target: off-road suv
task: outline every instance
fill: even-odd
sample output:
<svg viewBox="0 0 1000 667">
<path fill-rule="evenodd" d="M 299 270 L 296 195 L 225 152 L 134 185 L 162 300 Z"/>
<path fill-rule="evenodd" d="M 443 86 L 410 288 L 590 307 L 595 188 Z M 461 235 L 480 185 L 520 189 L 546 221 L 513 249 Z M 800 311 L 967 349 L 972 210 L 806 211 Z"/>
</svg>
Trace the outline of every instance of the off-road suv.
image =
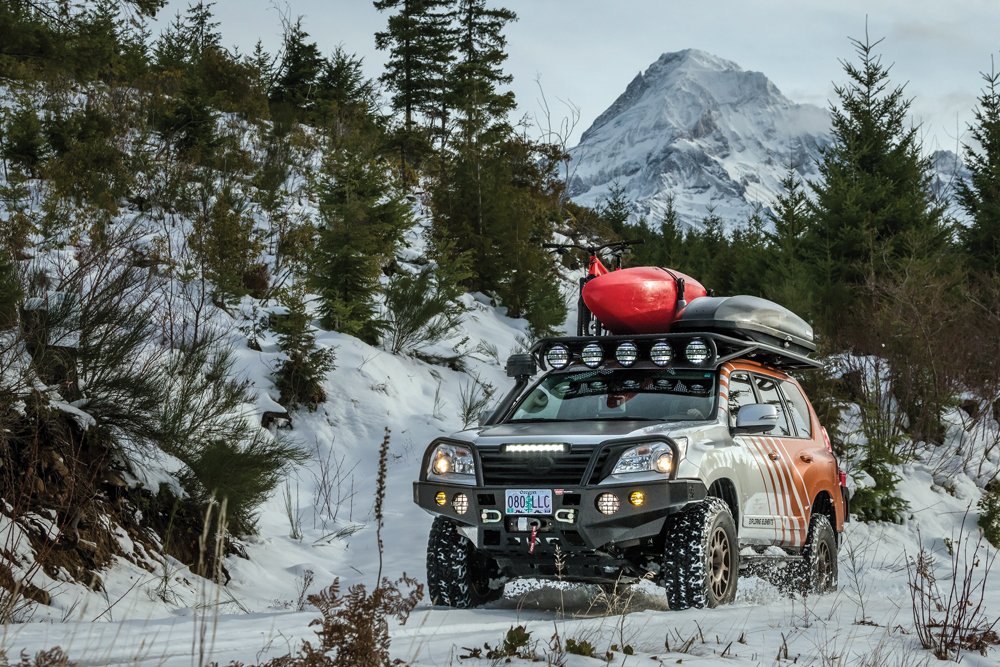
<svg viewBox="0 0 1000 667">
<path fill-rule="evenodd" d="M 770 343 L 751 340 L 736 330 L 720 334 L 718 330 L 649 335 L 552 338 L 537 343 L 529 355 L 511 356 L 506 371 L 518 381 L 499 407 L 482 425 L 430 443 L 414 491 L 414 501 L 435 516 L 427 550 L 427 576 L 432 602 L 466 608 L 499 598 L 507 578 L 526 577 L 605 583 L 651 576 L 666 589 L 670 608 L 714 606 L 734 600 L 740 569 L 763 561 L 778 562 L 795 587 L 821 593 L 836 587 L 838 543 L 847 512 L 844 482 L 825 432 L 798 382 L 785 372 L 819 367 L 818 363 L 777 338 Z M 533 381 L 538 365 L 550 369 Z"/>
</svg>

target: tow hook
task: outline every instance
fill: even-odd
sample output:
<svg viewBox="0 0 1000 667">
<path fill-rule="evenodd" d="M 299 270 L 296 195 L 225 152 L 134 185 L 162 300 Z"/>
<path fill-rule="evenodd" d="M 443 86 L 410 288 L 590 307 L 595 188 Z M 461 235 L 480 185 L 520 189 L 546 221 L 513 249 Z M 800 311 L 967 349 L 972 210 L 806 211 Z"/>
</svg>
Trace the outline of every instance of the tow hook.
<svg viewBox="0 0 1000 667">
<path fill-rule="evenodd" d="M 536 545 L 537 539 L 538 529 L 541 523 L 537 520 L 533 520 L 530 522 L 531 530 L 529 541 L 529 548 L 528 553 L 533 554 Z"/>
</svg>

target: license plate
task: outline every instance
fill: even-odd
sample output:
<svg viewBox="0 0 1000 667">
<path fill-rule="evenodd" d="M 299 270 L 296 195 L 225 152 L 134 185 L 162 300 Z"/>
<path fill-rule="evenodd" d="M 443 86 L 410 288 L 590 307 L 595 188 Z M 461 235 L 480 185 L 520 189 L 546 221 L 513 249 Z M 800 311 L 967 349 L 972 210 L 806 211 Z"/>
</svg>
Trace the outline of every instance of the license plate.
<svg viewBox="0 0 1000 667">
<path fill-rule="evenodd" d="M 504 492 L 506 497 L 505 508 L 508 515 L 520 514 L 539 515 L 552 515 L 552 491 L 548 489 L 509 489 Z"/>
</svg>

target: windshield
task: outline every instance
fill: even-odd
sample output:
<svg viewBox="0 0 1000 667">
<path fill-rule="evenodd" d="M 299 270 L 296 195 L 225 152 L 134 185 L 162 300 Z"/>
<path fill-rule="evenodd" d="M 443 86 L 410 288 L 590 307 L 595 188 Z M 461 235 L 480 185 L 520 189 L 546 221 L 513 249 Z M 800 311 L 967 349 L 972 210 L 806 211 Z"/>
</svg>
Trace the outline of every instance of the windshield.
<svg viewBox="0 0 1000 667">
<path fill-rule="evenodd" d="M 541 421 L 631 420 L 681 421 L 710 419 L 714 414 L 716 373 L 712 372 L 689 370 L 655 369 L 603 369 L 583 372 L 550 374 L 519 402 L 509 422 Z"/>
</svg>

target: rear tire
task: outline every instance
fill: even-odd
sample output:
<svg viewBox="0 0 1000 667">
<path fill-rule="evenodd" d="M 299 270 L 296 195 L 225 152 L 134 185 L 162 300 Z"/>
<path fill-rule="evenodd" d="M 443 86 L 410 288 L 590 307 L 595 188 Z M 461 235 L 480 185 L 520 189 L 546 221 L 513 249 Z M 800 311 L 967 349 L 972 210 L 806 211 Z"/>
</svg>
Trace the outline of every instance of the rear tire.
<svg viewBox="0 0 1000 667">
<path fill-rule="evenodd" d="M 739 556 L 735 523 L 729 506 L 720 498 L 708 497 L 704 501 L 668 518 L 664 527 L 664 549 L 659 583 L 665 588 L 669 607 L 674 610 L 711 607 L 732 602 L 735 597 L 739 567 Z"/>
<path fill-rule="evenodd" d="M 475 547 L 471 541 L 459 533 L 454 522 L 444 517 L 435 517 L 429 536 L 426 565 L 429 597 L 432 604 L 461 608 L 471 608 L 499 599 L 504 590 L 498 565 L 494 559 Z"/>
<path fill-rule="evenodd" d="M 803 560 L 796 568 L 795 585 L 799 592 L 806 594 L 819 594 L 835 591 L 838 585 L 838 548 L 836 534 L 826 515 L 815 514 L 811 517 L 805 545 L 802 552 Z"/>
</svg>

